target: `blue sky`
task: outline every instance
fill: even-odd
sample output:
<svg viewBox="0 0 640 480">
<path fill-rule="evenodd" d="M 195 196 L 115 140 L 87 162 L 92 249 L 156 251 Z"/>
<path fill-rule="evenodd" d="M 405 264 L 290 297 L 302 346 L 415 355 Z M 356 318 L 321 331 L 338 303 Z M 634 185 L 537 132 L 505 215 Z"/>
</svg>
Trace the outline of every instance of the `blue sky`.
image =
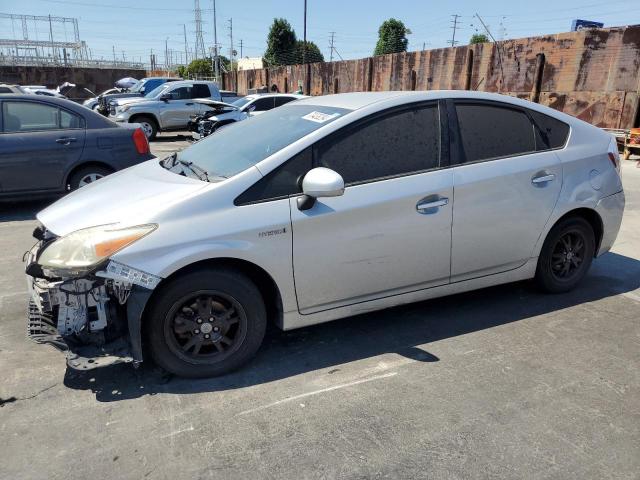
<svg viewBox="0 0 640 480">
<path fill-rule="evenodd" d="M 489 25 L 495 37 L 514 38 L 569 30 L 572 18 L 583 18 L 602 21 L 607 26 L 640 23 L 638 0 L 583 1 L 567 0 L 520 2 L 501 0 L 465 1 L 357 0 L 308 0 L 308 39 L 316 42 L 328 60 L 330 31 L 335 31 L 335 48 L 343 58 L 361 58 L 371 54 L 377 38 L 377 28 L 383 20 L 392 17 L 402 20 L 413 33 L 409 36 L 409 50 L 444 47 L 451 38 L 451 14 L 461 15 L 457 39 L 464 44 L 474 32 L 483 28 L 473 16 L 477 11 Z M 184 55 L 184 25 L 186 25 L 188 46 L 193 49 L 195 29 L 192 0 L 26 0 L 1 0 L 0 13 L 70 16 L 79 18 L 80 37 L 88 43 L 94 57 L 111 59 L 113 46 L 121 59 L 123 50 L 127 58 L 148 62 L 150 50 L 155 50 L 162 64 L 166 38 L 170 49 Z M 252 1 L 248 0 L 217 0 L 218 26 L 218 39 L 224 54 L 229 52 L 228 18 L 233 18 L 234 43 L 237 51 L 242 38 L 244 56 L 260 56 L 265 48 L 267 31 L 274 17 L 286 17 L 293 26 L 301 39 L 303 31 L 303 0 Z M 212 0 L 200 0 L 203 16 L 204 41 L 207 47 L 213 44 Z M 56 38 L 69 38 L 70 32 L 55 31 Z M 49 32 L 40 32 L 41 37 Z"/>
</svg>

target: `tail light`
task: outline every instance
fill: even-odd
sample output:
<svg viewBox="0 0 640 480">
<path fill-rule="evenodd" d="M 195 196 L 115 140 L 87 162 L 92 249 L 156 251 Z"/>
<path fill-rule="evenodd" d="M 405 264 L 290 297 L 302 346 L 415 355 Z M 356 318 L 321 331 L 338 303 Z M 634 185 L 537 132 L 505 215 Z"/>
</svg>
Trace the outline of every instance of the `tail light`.
<svg viewBox="0 0 640 480">
<path fill-rule="evenodd" d="M 608 155 L 609 159 L 619 175 L 621 173 L 620 164 L 620 155 L 618 149 L 616 138 L 612 138 L 609 145 L 608 151 Z"/>
<path fill-rule="evenodd" d="M 132 137 L 137 153 L 141 155 L 150 153 L 150 148 L 149 143 L 146 136 L 143 131 L 139 128 L 135 129 Z"/>
</svg>

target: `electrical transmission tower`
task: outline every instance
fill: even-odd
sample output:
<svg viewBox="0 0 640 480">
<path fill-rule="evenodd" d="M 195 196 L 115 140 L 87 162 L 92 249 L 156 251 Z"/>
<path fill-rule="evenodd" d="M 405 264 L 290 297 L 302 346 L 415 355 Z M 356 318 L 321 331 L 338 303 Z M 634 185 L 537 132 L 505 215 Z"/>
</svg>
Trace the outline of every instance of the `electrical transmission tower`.
<svg viewBox="0 0 640 480">
<path fill-rule="evenodd" d="M 331 34 L 329 47 L 330 49 L 330 62 L 334 61 L 333 60 L 334 44 L 334 38 L 335 32 L 333 31 L 329 33 Z"/>
<path fill-rule="evenodd" d="M 194 12 L 196 33 L 194 52 L 195 58 L 202 58 L 206 57 L 206 52 L 204 44 L 202 25 L 203 23 L 201 11 L 200 4 L 199 0 L 194 0 Z"/>
<path fill-rule="evenodd" d="M 452 39 L 447 43 L 450 43 L 451 47 L 454 47 L 459 42 L 455 40 L 456 33 L 458 26 L 458 20 L 461 16 L 457 14 L 452 15 L 453 18 L 452 23 L 452 28 L 453 32 Z"/>
</svg>

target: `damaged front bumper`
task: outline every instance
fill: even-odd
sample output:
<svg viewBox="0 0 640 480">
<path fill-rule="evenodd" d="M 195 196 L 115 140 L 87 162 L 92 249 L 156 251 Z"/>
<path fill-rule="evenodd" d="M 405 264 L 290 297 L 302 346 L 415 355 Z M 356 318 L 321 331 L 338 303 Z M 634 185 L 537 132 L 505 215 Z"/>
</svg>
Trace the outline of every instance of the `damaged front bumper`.
<svg viewBox="0 0 640 480">
<path fill-rule="evenodd" d="M 143 359 L 142 352 L 141 326 L 142 316 L 146 303 L 161 279 L 111 260 L 106 262 L 92 272 L 67 277 L 59 272 L 52 272 L 42 268 L 37 262 L 39 253 L 46 247 L 48 241 L 42 240 L 25 255 L 27 279 L 30 296 L 28 311 L 28 336 L 37 343 L 49 344 L 66 353 L 68 366 L 75 369 L 86 370 L 117 363 L 132 363 L 137 366 Z"/>
</svg>

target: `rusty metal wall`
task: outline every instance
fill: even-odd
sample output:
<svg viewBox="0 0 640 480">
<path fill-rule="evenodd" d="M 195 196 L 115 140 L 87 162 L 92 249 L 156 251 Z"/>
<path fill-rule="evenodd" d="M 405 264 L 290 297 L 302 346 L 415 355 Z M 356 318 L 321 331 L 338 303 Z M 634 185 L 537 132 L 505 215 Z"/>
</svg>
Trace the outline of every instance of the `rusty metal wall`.
<svg viewBox="0 0 640 480">
<path fill-rule="evenodd" d="M 538 98 L 539 102 L 575 116 L 598 126 L 612 128 L 628 128 L 639 125 L 638 110 L 640 87 L 640 25 L 606 29 L 565 33 L 505 41 L 498 44 L 491 43 L 386 55 L 355 60 L 242 71 L 225 76 L 224 85 L 244 94 L 251 88 L 276 85 L 281 93 L 295 91 L 300 83 L 311 96 L 357 91 L 463 89 L 467 88 L 506 94 L 528 99 Z M 544 54 L 543 68 L 538 68 L 539 54 Z M 537 75 L 540 75 L 539 92 L 535 91 Z"/>
</svg>

